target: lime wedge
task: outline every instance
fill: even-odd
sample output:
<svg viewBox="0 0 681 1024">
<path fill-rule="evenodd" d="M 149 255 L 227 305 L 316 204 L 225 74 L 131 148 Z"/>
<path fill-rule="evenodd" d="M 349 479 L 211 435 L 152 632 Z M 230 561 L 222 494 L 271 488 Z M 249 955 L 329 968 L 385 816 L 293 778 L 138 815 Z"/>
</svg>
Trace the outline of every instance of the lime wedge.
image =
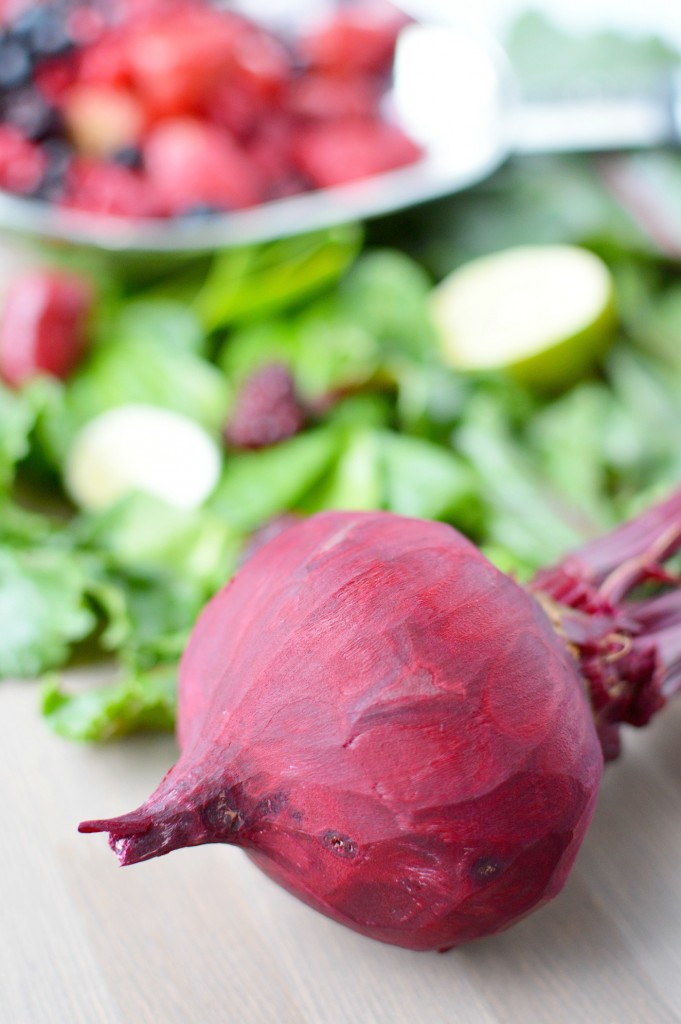
<svg viewBox="0 0 681 1024">
<path fill-rule="evenodd" d="M 616 322 L 613 281 L 606 265 L 594 254 L 577 246 L 557 245 L 520 246 L 474 260 L 451 273 L 432 293 L 431 311 L 446 363 L 462 371 L 505 370 L 523 383 L 544 388 L 557 388 L 571 383 L 590 370 L 612 341 Z"/>
</svg>

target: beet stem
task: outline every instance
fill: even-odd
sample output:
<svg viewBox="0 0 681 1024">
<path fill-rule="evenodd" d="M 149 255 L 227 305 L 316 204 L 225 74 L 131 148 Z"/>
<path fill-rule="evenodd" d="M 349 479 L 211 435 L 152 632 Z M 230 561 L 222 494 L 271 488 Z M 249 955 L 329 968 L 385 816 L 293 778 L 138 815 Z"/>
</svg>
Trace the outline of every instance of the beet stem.
<svg viewBox="0 0 681 1024">
<path fill-rule="evenodd" d="M 568 555 L 559 565 L 539 572 L 529 586 L 576 657 L 585 682 L 606 759 L 616 758 L 620 750 L 619 725 L 624 722 L 638 726 L 645 725 L 670 697 L 681 691 L 681 577 L 666 570 L 663 564 L 681 549 L 681 488 L 669 498 L 605 536 Z M 650 596 L 638 600 L 628 595 L 642 583 L 657 588 Z"/>
</svg>

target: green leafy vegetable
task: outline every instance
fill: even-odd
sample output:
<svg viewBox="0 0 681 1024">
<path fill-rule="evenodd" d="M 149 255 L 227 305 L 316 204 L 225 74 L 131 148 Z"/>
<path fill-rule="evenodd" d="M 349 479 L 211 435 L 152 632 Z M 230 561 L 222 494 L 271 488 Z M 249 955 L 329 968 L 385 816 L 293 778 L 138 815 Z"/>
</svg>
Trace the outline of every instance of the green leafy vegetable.
<svg viewBox="0 0 681 1024">
<path fill-rule="evenodd" d="M 118 738 L 135 731 L 151 730 L 170 731 L 174 725 L 176 709 L 176 665 L 162 664 L 147 670 L 130 670 L 115 684 L 77 692 L 66 692 L 54 678 L 45 684 L 42 694 L 42 712 L 47 722 L 56 733 L 70 740 L 87 741 L 104 741 Z"/>
<path fill-rule="evenodd" d="M 88 602 L 88 571 L 72 551 L 46 547 L 25 549 L 2 547 L 0 551 L 0 621 L 2 625 L 2 641 L 0 645 L 0 676 L 6 678 L 35 676 L 65 661 L 73 644 L 87 636 L 95 625 L 95 615 Z"/>
<path fill-rule="evenodd" d="M 215 366 L 192 352 L 179 347 L 164 346 L 160 341 L 133 337 L 101 345 L 68 386 L 55 398 L 51 414 L 42 421 L 41 432 L 49 456 L 61 465 L 79 429 L 96 416 L 109 409 L 129 403 L 149 404 L 172 410 L 194 419 L 212 432 L 217 432 L 224 418 L 228 399 L 228 384 Z"/>
<path fill-rule="evenodd" d="M 17 463 L 28 454 L 30 447 L 29 436 L 35 422 L 35 411 L 26 397 L 11 391 L 0 383 L 0 493 L 6 491 L 14 478 Z"/>
<path fill-rule="evenodd" d="M 236 530 L 245 532 L 254 530 L 279 514 L 298 505 L 308 490 L 318 482 L 338 453 L 341 435 L 332 429 L 322 427 L 305 433 L 272 447 L 255 452 L 234 455 L 227 460 L 222 479 L 209 503 L 210 510 Z"/>
<path fill-rule="evenodd" d="M 210 329 L 261 319 L 297 304 L 334 282 L 344 272 L 357 256 L 361 242 L 361 230 L 354 224 L 262 245 L 229 250 L 218 256 L 196 298 L 195 306 L 204 324 Z"/>
</svg>

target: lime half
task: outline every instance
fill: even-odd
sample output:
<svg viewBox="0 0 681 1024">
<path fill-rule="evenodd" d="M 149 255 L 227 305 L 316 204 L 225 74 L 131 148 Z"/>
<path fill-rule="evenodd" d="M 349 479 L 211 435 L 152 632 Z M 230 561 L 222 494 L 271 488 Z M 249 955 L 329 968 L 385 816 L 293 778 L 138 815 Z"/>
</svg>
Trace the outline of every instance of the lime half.
<svg viewBox="0 0 681 1024">
<path fill-rule="evenodd" d="M 475 260 L 457 269 L 433 290 L 431 311 L 446 363 L 463 371 L 505 370 L 526 384 L 554 388 L 569 384 L 587 372 L 602 355 L 613 338 L 616 320 L 613 282 L 608 268 L 596 255 L 584 249 L 566 245 L 519 246 Z"/>
</svg>

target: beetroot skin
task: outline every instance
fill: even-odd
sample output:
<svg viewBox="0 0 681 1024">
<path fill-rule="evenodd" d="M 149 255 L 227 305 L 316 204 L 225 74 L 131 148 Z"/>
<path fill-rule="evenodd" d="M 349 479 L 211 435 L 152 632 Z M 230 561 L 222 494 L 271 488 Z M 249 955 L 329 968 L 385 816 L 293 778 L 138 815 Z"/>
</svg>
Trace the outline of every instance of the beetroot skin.
<svg viewBox="0 0 681 1024">
<path fill-rule="evenodd" d="M 656 709 L 663 701 L 663 682 L 679 674 L 679 640 L 657 645 L 658 632 L 681 634 L 681 599 L 627 603 L 627 594 L 640 580 L 663 573 L 658 563 L 681 544 L 681 492 L 654 513 L 592 545 L 525 589 L 493 567 L 472 544 L 447 525 L 406 519 L 387 513 L 324 513 L 287 528 L 254 554 L 202 613 L 181 664 L 178 733 L 182 756 L 142 808 L 118 818 L 84 822 L 81 831 L 106 831 L 122 865 L 139 862 L 184 846 L 218 842 L 241 846 L 265 873 L 314 908 L 365 935 L 407 948 L 442 950 L 506 928 L 557 894 L 565 882 L 593 814 L 603 767 L 600 722 L 590 706 L 598 679 L 598 649 L 610 671 L 620 652 L 646 655 L 622 666 L 616 689 L 620 720 L 632 720 L 632 708 Z M 609 736 L 618 715 L 604 705 L 599 710 Z M 563 605 L 556 595 L 569 577 L 574 584 Z M 624 583 L 622 559 L 630 568 Z"/>
</svg>

